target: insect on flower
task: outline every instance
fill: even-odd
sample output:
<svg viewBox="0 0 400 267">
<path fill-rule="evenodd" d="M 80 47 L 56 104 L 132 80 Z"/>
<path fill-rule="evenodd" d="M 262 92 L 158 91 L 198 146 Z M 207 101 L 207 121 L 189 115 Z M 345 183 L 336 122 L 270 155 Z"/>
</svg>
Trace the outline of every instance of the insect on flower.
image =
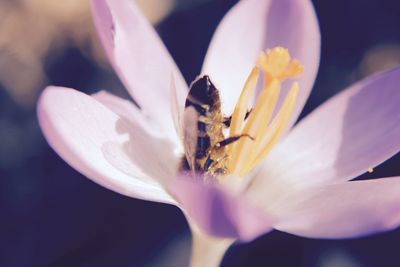
<svg viewBox="0 0 400 267">
<path fill-rule="evenodd" d="M 309 95 L 317 73 L 320 49 L 320 32 L 311 0 L 241 0 L 228 13 L 220 23 L 211 42 L 200 76 L 189 89 L 179 70 L 151 26 L 129 0 L 92 0 L 95 23 L 105 50 L 114 68 L 140 107 L 103 91 L 90 96 L 69 88 L 47 87 L 43 93 L 38 104 L 38 114 L 40 125 L 48 142 L 62 158 L 87 177 L 112 190 L 131 197 L 176 205 L 184 212 L 194 233 L 193 261 L 200 266 L 217 266 L 224 252 L 234 240 L 248 241 L 275 229 L 307 237 L 326 238 L 356 237 L 397 228 L 400 224 L 400 177 L 391 177 L 362 181 L 350 181 L 355 177 L 375 167 L 398 152 L 400 148 L 400 95 L 397 87 L 400 82 L 400 68 L 358 82 L 322 105 L 293 127 Z M 180 164 L 184 153 L 188 164 Z M 209 177 L 217 182 L 207 183 Z M 201 255 L 205 250 L 208 256 Z"/>
<path fill-rule="evenodd" d="M 253 168 L 263 159 L 280 137 L 284 130 L 294 106 L 299 84 L 294 83 L 280 111 L 270 123 L 270 121 L 277 103 L 282 83 L 286 79 L 296 77 L 302 73 L 303 69 L 298 60 L 292 60 L 287 49 L 280 47 L 260 53 L 257 65 L 250 74 L 235 109 L 234 113 L 229 117 L 224 117 L 221 111 L 221 102 L 218 90 L 211 81 L 210 77 L 206 75 L 195 80 L 190 87 L 185 104 L 183 127 L 184 134 L 183 139 L 188 165 L 192 171 L 208 174 L 212 176 L 227 175 L 236 173 L 243 176 Z M 254 107 L 250 107 L 251 101 L 255 99 L 255 92 L 260 74 L 260 70 L 263 74 L 263 87 Z M 229 129 L 229 136 L 225 138 L 224 131 L 225 127 Z M 240 141 L 245 137 L 249 139 Z M 238 142 L 237 147 L 234 142 Z"/>
<path fill-rule="evenodd" d="M 253 139 L 249 134 L 242 134 L 225 138 L 223 131 L 225 127 L 229 127 L 232 119 L 224 117 L 221 111 L 221 102 L 218 90 L 211 81 L 208 75 L 206 75 L 195 80 L 190 87 L 189 93 L 185 103 L 184 120 L 184 138 L 183 142 L 185 147 L 187 162 L 184 162 L 183 169 L 186 165 L 194 172 L 204 172 L 213 175 L 222 175 L 227 173 L 229 156 L 225 147 L 243 137 L 247 137 Z"/>
</svg>

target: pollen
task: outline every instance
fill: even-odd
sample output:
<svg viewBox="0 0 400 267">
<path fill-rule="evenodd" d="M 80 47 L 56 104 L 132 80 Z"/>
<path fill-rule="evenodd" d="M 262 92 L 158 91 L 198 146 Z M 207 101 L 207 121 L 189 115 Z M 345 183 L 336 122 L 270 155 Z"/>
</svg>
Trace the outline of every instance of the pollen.
<svg viewBox="0 0 400 267">
<path fill-rule="evenodd" d="M 294 79 L 303 73 L 303 67 L 297 59 L 292 59 L 288 49 L 281 47 L 276 47 L 261 53 L 260 54 L 256 64 L 251 72 L 246 82 L 233 112 L 229 132 L 229 136 L 236 136 L 240 134 L 251 136 L 253 138 L 242 138 L 236 142 L 229 145 L 226 152 L 230 155 L 228 165 L 228 173 L 244 176 L 262 161 L 267 155 L 283 134 L 290 119 L 292 113 L 294 109 L 299 88 L 298 83 L 294 81 L 284 96 L 282 88 L 284 81 L 290 79 Z M 257 96 L 257 86 L 261 81 L 262 87 Z M 248 110 L 252 110 L 247 119 L 246 116 Z M 283 98 L 283 102 L 278 100 Z"/>
</svg>

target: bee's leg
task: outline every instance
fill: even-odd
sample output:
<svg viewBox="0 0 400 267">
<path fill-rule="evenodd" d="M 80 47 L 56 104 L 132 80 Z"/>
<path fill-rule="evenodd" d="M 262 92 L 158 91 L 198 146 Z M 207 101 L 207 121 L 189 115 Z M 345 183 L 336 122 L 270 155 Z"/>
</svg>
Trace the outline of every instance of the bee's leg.
<svg viewBox="0 0 400 267">
<path fill-rule="evenodd" d="M 230 117 L 226 117 L 223 119 L 223 123 L 226 128 L 230 127 L 231 122 L 232 118 L 232 116 L 228 116 Z M 251 109 L 247 111 L 245 115 L 244 120 L 246 120 L 251 113 L 253 109 Z"/>
<path fill-rule="evenodd" d="M 238 140 L 243 137 L 247 137 L 254 141 L 254 138 L 251 136 L 247 134 L 242 134 L 240 135 L 229 137 L 219 142 L 214 146 L 217 147 L 217 148 L 225 146 L 237 141 Z"/>
<path fill-rule="evenodd" d="M 209 155 L 206 160 L 203 167 L 203 169 L 206 173 L 208 171 L 210 167 L 214 162 L 214 161 L 211 157 L 211 155 Z"/>
<path fill-rule="evenodd" d="M 211 168 L 213 169 L 213 173 L 221 175 L 226 174 L 226 170 L 222 167 L 216 167 L 220 162 L 227 158 L 227 154 L 222 157 L 216 159 L 212 159 L 210 154 L 206 160 L 203 167 L 204 172 L 208 172 L 210 169 Z"/>
<path fill-rule="evenodd" d="M 210 167 L 214 166 L 218 163 L 227 158 L 227 155 L 223 155 L 222 157 L 218 158 L 212 158 L 213 152 L 219 149 L 224 146 L 228 145 L 238 140 L 243 137 L 247 137 L 251 139 L 251 141 L 255 139 L 251 136 L 247 134 L 240 134 L 242 135 L 233 136 L 225 139 L 217 143 L 209 150 L 208 155 L 203 165 L 203 169 L 205 173 L 206 172 L 210 170 Z M 214 171 L 220 174 L 224 174 L 226 170 L 222 169 Z"/>
<path fill-rule="evenodd" d="M 253 110 L 253 108 L 252 108 L 246 112 L 244 119 L 245 121 L 247 119 Z"/>
</svg>

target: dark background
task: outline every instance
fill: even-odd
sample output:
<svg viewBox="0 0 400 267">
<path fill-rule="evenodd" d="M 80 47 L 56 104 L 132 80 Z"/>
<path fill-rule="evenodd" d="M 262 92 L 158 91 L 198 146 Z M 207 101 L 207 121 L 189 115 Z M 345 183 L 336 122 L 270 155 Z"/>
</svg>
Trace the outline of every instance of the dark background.
<svg viewBox="0 0 400 267">
<path fill-rule="evenodd" d="M 184 266 L 189 248 L 189 232 L 184 218 L 178 209 L 171 206 L 142 201 L 125 197 L 98 186 L 72 169 L 49 148 L 38 127 L 35 111 L 36 93 L 31 104 L 23 104 L 14 97 L 7 86 L 0 84 L 0 266 L 9 267 L 64 266 L 91 267 L 122 266 Z M 396 0 L 343 0 L 329 1 L 315 0 L 314 4 L 319 18 L 322 35 L 322 51 L 321 64 L 315 88 L 305 109 L 303 116 L 328 98 L 355 81 L 372 73 L 400 64 L 400 2 Z M 306 239 L 275 231 L 249 244 L 236 245 L 230 249 L 221 266 L 245 266 L 364 267 L 400 266 L 399 244 L 400 240 L 400 230 L 359 239 L 334 241 Z M 238 1 L 216 0 L 177 9 L 158 25 L 157 29 L 189 83 L 199 73 L 203 58 L 216 25 L 229 8 Z M 96 61 L 73 42 L 65 41 L 63 47 L 55 52 L 49 49 L 42 60 L 47 80 L 43 83 L 73 87 L 91 94 L 101 88 L 110 88 L 115 93 L 126 96 L 120 83 L 110 69 Z M 363 178 L 399 175 L 400 157 L 396 156 Z M 18 79 L 22 73 L 17 69 L 11 73 Z"/>
</svg>

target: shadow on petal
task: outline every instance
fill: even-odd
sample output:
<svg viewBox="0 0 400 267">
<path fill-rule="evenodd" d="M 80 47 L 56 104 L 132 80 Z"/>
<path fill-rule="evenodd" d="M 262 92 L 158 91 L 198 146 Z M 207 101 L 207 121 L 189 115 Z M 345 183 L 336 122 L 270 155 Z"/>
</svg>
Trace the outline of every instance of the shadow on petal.
<svg viewBox="0 0 400 267">
<path fill-rule="evenodd" d="M 136 177 L 138 173 L 142 173 L 151 180 L 158 184 L 165 184 L 168 180 L 175 176 L 178 168 L 179 158 L 175 150 L 174 144 L 168 140 L 150 135 L 147 131 L 138 125 L 128 123 L 128 128 L 125 120 L 119 119 L 116 124 L 116 131 L 122 134 L 128 134 L 128 139 L 123 142 L 108 142 L 102 145 L 102 150 L 108 162 L 116 168 L 128 175 Z"/>
<path fill-rule="evenodd" d="M 382 163 L 399 152 L 400 146 L 400 92 L 398 86 L 400 79 L 400 68 L 381 74 L 376 75 L 356 85 L 353 90 L 352 95 L 348 98 L 343 116 L 341 142 L 337 152 L 336 162 L 334 164 L 336 172 L 336 176 L 342 179 L 351 179 Z"/>
<path fill-rule="evenodd" d="M 241 239 L 241 241 L 250 241 L 259 236 L 272 230 L 271 225 L 271 219 L 264 213 L 253 205 L 242 195 L 235 195 L 221 188 L 216 184 L 203 182 L 203 177 L 197 176 L 183 175 L 170 183 L 170 192 L 178 201 L 180 206 L 187 216 L 203 231 L 207 234 L 218 237 Z"/>
</svg>

